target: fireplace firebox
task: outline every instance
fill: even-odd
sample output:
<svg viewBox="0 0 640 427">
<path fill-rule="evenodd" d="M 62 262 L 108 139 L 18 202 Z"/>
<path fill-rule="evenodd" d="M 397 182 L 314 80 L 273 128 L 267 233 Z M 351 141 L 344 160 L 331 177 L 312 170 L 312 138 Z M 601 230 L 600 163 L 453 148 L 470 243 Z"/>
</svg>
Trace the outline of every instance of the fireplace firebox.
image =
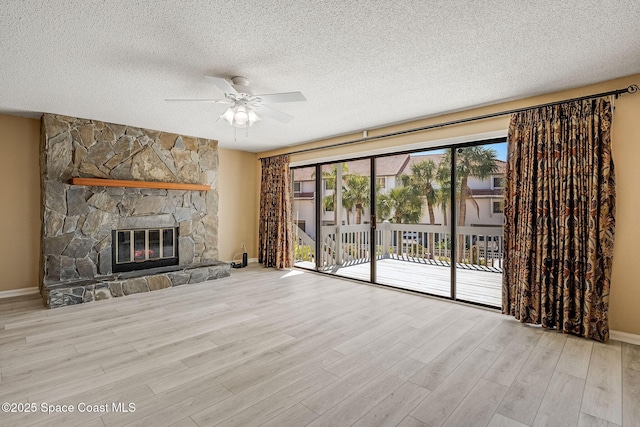
<svg viewBox="0 0 640 427">
<path fill-rule="evenodd" d="M 178 253 L 178 228 L 153 228 L 149 229 L 136 229 L 112 230 L 112 272 L 123 272 L 175 265 L 179 264 Z"/>
</svg>

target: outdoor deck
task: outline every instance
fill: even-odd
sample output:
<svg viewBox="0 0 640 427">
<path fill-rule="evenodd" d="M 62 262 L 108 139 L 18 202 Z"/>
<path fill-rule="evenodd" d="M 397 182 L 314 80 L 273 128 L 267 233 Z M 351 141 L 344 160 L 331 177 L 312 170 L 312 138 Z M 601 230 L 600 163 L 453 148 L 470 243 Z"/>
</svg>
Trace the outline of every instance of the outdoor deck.
<svg viewBox="0 0 640 427">
<path fill-rule="evenodd" d="M 425 293 L 450 297 L 450 266 L 432 265 L 405 260 L 389 259 L 378 259 L 377 264 L 377 283 Z M 498 307 L 501 306 L 502 273 L 472 270 L 458 267 L 457 272 L 457 299 Z M 370 264 L 366 262 L 356 264 L 341 266 L 333 266 L 322 271 L 346 277 L 369 281 Z M 297 262 L 296 265 L 305 268 L 314 268 L 313 264 L 306 262 Z"/>
</svg>

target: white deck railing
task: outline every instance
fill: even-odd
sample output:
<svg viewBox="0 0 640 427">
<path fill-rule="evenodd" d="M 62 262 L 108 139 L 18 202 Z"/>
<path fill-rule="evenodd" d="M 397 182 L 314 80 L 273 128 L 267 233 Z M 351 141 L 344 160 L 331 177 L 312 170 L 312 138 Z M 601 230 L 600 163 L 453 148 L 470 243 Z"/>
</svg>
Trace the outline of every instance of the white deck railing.
<svg viewBox="0 0 640 427">
<path fill-rule="evenodd" d="M 315 263 L 315 242 L 306 232 L 301 229 L 298 225 L 294 224 L 294 235 L 295 245 L 294 249 L 295 251 L 294 255 L 295 261 L 306 261 Z"/>
<path fill-rule="evenodd" d="M 502 272 L 503 235 L 502 227 L 483 227 L 461 226 L 456 227 L 458 237 L 452 241 L 449 227 L 441 225 L 407 224 L 395 224 L 386 221 L 377 225 L 375 255 L 378 259 L 388 258 L 433 264 L 451 264 L 451 243 L 456 244 L 458 249 L 457 266 L 464 268 Z M 348 265 L 370 261 L 372 254 L 370 227 L 369 223 L 359 225 L 327 226 L 321 227 L 322 249 L 320 256 L 320 264 L 325 267 L 331 267 L 337 265 Z M 309 245 L 315 250 L 315 242 L 303 232 L 298 232 L 298 245 Z M 307 238 L 299 238 L 302 234 Z"/>
</svg>

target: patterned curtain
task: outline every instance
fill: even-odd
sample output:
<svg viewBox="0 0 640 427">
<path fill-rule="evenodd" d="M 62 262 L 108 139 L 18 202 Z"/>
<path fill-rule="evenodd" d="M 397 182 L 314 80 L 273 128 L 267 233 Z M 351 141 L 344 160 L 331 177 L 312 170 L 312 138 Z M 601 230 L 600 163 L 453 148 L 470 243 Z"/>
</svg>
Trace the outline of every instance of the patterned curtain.
<svg viewBox="0 0 640 427">
<path fill-rule="evenodd" d="M 286 268 L 293 267 L 293 245 L 290 180 L 289 155 L 262 158 L 262 170 L 260 204 L 259 245 L 259 260 L 265 267 Z"/>
<path fill-rule="evenodd" d="M 514 316 L 521 321 L 605 342 L 609 339 L 608 307 L 615 224 L 615 183 L 610 134 L 612 116 L 611 103 L 605 99 L 595 99 L 539 108 L 515 114 L 511 118 L 508 134 L 508 158 L 505 201 L 503 300 L 503 312 Z"/>
</svg>

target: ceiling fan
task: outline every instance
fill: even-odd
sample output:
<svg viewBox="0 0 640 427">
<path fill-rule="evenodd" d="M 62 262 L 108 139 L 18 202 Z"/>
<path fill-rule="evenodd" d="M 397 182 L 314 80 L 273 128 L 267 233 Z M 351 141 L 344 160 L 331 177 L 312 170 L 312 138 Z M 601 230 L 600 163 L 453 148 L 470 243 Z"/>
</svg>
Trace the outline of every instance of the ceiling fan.
<svg viewBox="0 0 640 427">
<path fill-rule="evenodd" d="M 224 98 L 216 99 L 165 99 L 165 101 L 174 102 L 207 102 L 232 105 L 219 117 L 237 128 L 246 128 L 254 124 L 261 119 L 260 115 L 274 119 L 287 124 L 294 117 L 271 107 L 267 104 L 271 104 L 306 101 L 306 99 L 301 92 L 292 92 L 256 95 L 253 95 L 236 90 L 226 79 L 218 77 L 206 76 L 217 87 L 224 93 Z M 249 86 L 249 81 L 246 77 L 237 76 L 230 79 L 233 85 L 243 88 Z"/>
</svg>

